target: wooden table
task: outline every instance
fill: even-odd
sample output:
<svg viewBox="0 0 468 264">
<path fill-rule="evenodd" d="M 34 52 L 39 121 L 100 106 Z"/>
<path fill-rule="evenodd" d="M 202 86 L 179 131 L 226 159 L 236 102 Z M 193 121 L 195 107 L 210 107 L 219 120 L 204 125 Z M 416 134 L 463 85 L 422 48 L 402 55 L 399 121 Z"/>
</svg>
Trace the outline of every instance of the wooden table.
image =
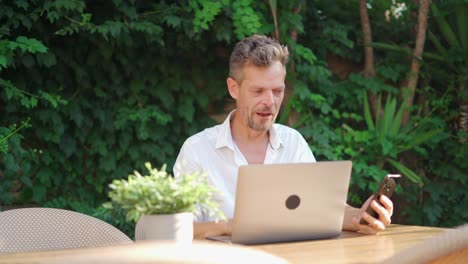
<svg viewBox="0 0 468 264">
<path fill-rule="evenodd" d="M 377 263 L 394 254 L 446 230 L 441 228 L 414 226 L 391 225 L 383 232 L 373 235 L 362 235 L 355 232 L 344 232 L 338 237 L 334 239 L 271 244 L 252 246 L 256 249 L 260 249 L 285 259 L 293 263 L 309 263 L 312 261 L 318 263 Z"/>
<path fill-rule="evenodd" d="M 159 242 L 152 242 L 136 243 L 132 245 L 97 248 L 73 249 L 38 252 L 19 253 L 0 255 L 0 263 L 155 263 L 160 260 L 161 254 L 168 257 L 165 262 L 172 256 L 185 256 L 181 259 L 195 261 L 206 260 L 207 256 L 211 257 L 211 263 L 218 263 L 221 258 L 223 263 L 241 263 L 245 261 L 244 257 L 256 263 L 260 262 L 264 263 L 263 252 L 282 258 L 292 263 L 377 263 L 394 254 L 446 230 L 441 228 L 413 226 L 390 225 L 387 230 L 376 235 L 363 235 L 353 232 L 344 232 L 338 238 L 323 240 L 281 243 L 246 246 L 237 246 L 225 244 L 221 242 L 205 242 L 195 241 L 193 245 L 182 248 L 175 248 Z M 269 263 L 273 263 L 275 259 L 270 259 Z M 210 245 L 214 246 L 212 251 Z"/>
</svg>

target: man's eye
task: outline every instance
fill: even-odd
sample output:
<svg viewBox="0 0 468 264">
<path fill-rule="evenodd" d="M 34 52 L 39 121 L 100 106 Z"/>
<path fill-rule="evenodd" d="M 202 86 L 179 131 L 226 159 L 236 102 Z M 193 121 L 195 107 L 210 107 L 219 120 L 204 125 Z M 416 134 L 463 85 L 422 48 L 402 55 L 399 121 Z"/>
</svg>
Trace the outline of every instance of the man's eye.
<svg viewBox="0 0 468 264">
<path fill-rule="evenodd" d="M 274 92 L 277 96 L 278 95 L 282 94 L 284 90 L 282 89 L 275 89 Z"/>
</svg>

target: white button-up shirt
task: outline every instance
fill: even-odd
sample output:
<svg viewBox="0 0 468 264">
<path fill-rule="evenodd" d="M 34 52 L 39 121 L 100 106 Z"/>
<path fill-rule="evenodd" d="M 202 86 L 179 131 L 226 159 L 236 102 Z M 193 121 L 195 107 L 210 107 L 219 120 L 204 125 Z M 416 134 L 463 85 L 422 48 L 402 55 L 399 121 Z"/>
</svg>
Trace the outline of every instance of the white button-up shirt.
<svg viewBox="0 0 468 264">
<path fill-rule="evenodd" d="M 209 183 L 221 192 L 215 199 L 220 200 L 220 208 L 228 219 L 233 218 L 238 172 L 238 167 L 242 165 L 248 165 L 247 161 L 233 140 L 230 125 L 230 121 L 234 110 L 229 115 L 223 123 L 207 129 L 188 138 L 182 146 L 174 167 L 174 175 L 177 177 L 184 174 L 191 174 L 195 172 L 205 173 Z M 305 140 L 299 132 L 289 127 L 278 124 L 273 124 L 269 131 L 269 136 L 270 143 L 266 153 L 264 164 L 307 162 L 315 162 L 315 158 Z M 216 220 L 206 214 L 201 209 L 198 214 L 195 214 L 195 221 L 202 222 Z"/>
</svg>

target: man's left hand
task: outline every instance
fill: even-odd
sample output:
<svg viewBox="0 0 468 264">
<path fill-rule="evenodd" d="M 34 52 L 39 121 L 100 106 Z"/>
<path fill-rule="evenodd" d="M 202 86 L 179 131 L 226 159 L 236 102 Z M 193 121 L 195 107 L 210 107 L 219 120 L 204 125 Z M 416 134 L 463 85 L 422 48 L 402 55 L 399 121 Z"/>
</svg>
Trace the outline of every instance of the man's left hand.
<svg viewBox="0 0 468 264">
<path fill-rule="evenodd" d="M 359 211 L 359 216 L 361 217 L 351 219 L 358 232 L 366 234 L 376 234 L 377 232 L 385 230 L 386 226 L 390 225 L 391 221 L 391 217 L 393 213 L 393 202 L 389 198 L 384 195 L 380 195 L 380 204 L 376 201 L 373 200 L 373 196 L 369 197 Z M 370 202 L 371 207 L 377 214 L 377 218 L 373 217 L 367 213 L 365 211 Z M 359 224 L 360 218 L 364 219 L 368 224 Z"/>
</svg>

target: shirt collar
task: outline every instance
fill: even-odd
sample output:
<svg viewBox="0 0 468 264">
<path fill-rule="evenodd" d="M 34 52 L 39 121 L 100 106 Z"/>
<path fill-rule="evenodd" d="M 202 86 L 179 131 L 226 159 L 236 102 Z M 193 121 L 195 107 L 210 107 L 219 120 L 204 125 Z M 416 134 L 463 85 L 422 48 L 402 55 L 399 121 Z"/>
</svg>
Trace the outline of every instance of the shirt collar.
<svg viewBox="0 0 468 264">
<path fill-rule="evenodd" d="M 284 144 L 279 136 L 275 127 L 275 124 L 273 124 L 269 130 L 270 140 L 270 146 L 271 146 L 273 150 L 277 150 L 282 146 L 284 146 Z"/>
<path fill-rule="evenodd" d="M 216 148 L 228 147 L 232 150 L 234 150 L 234 142 L 232 136 L 230 125 L 230 120 L 232 119 L 233 115 L 233 113 L 237 110 L 233 109 L 229 114 L 225 120 L 220 126 L 220 133 L 218 133 L 218 137 L 216 143 Z"/>
<path fill-rule="evenodd" d="M 216 148 L 228 147 L 229 148 L 233 150 L 235 145 L 234 140 L 233 140 L 231 131 L 230 122 L 236 109 L 233 109 L 229 114 L 225 120 L 220 126 L 220 131 L 219 136 L 216 142 Z M 270 146 L 271 146 L 273 150 L 278 150 L 281 146 L 285 146 L 278 134 L 275 128 L 275 124 L 273 124 L 270 129 L 269 131 L 270 139 Z"/>
</svg>

